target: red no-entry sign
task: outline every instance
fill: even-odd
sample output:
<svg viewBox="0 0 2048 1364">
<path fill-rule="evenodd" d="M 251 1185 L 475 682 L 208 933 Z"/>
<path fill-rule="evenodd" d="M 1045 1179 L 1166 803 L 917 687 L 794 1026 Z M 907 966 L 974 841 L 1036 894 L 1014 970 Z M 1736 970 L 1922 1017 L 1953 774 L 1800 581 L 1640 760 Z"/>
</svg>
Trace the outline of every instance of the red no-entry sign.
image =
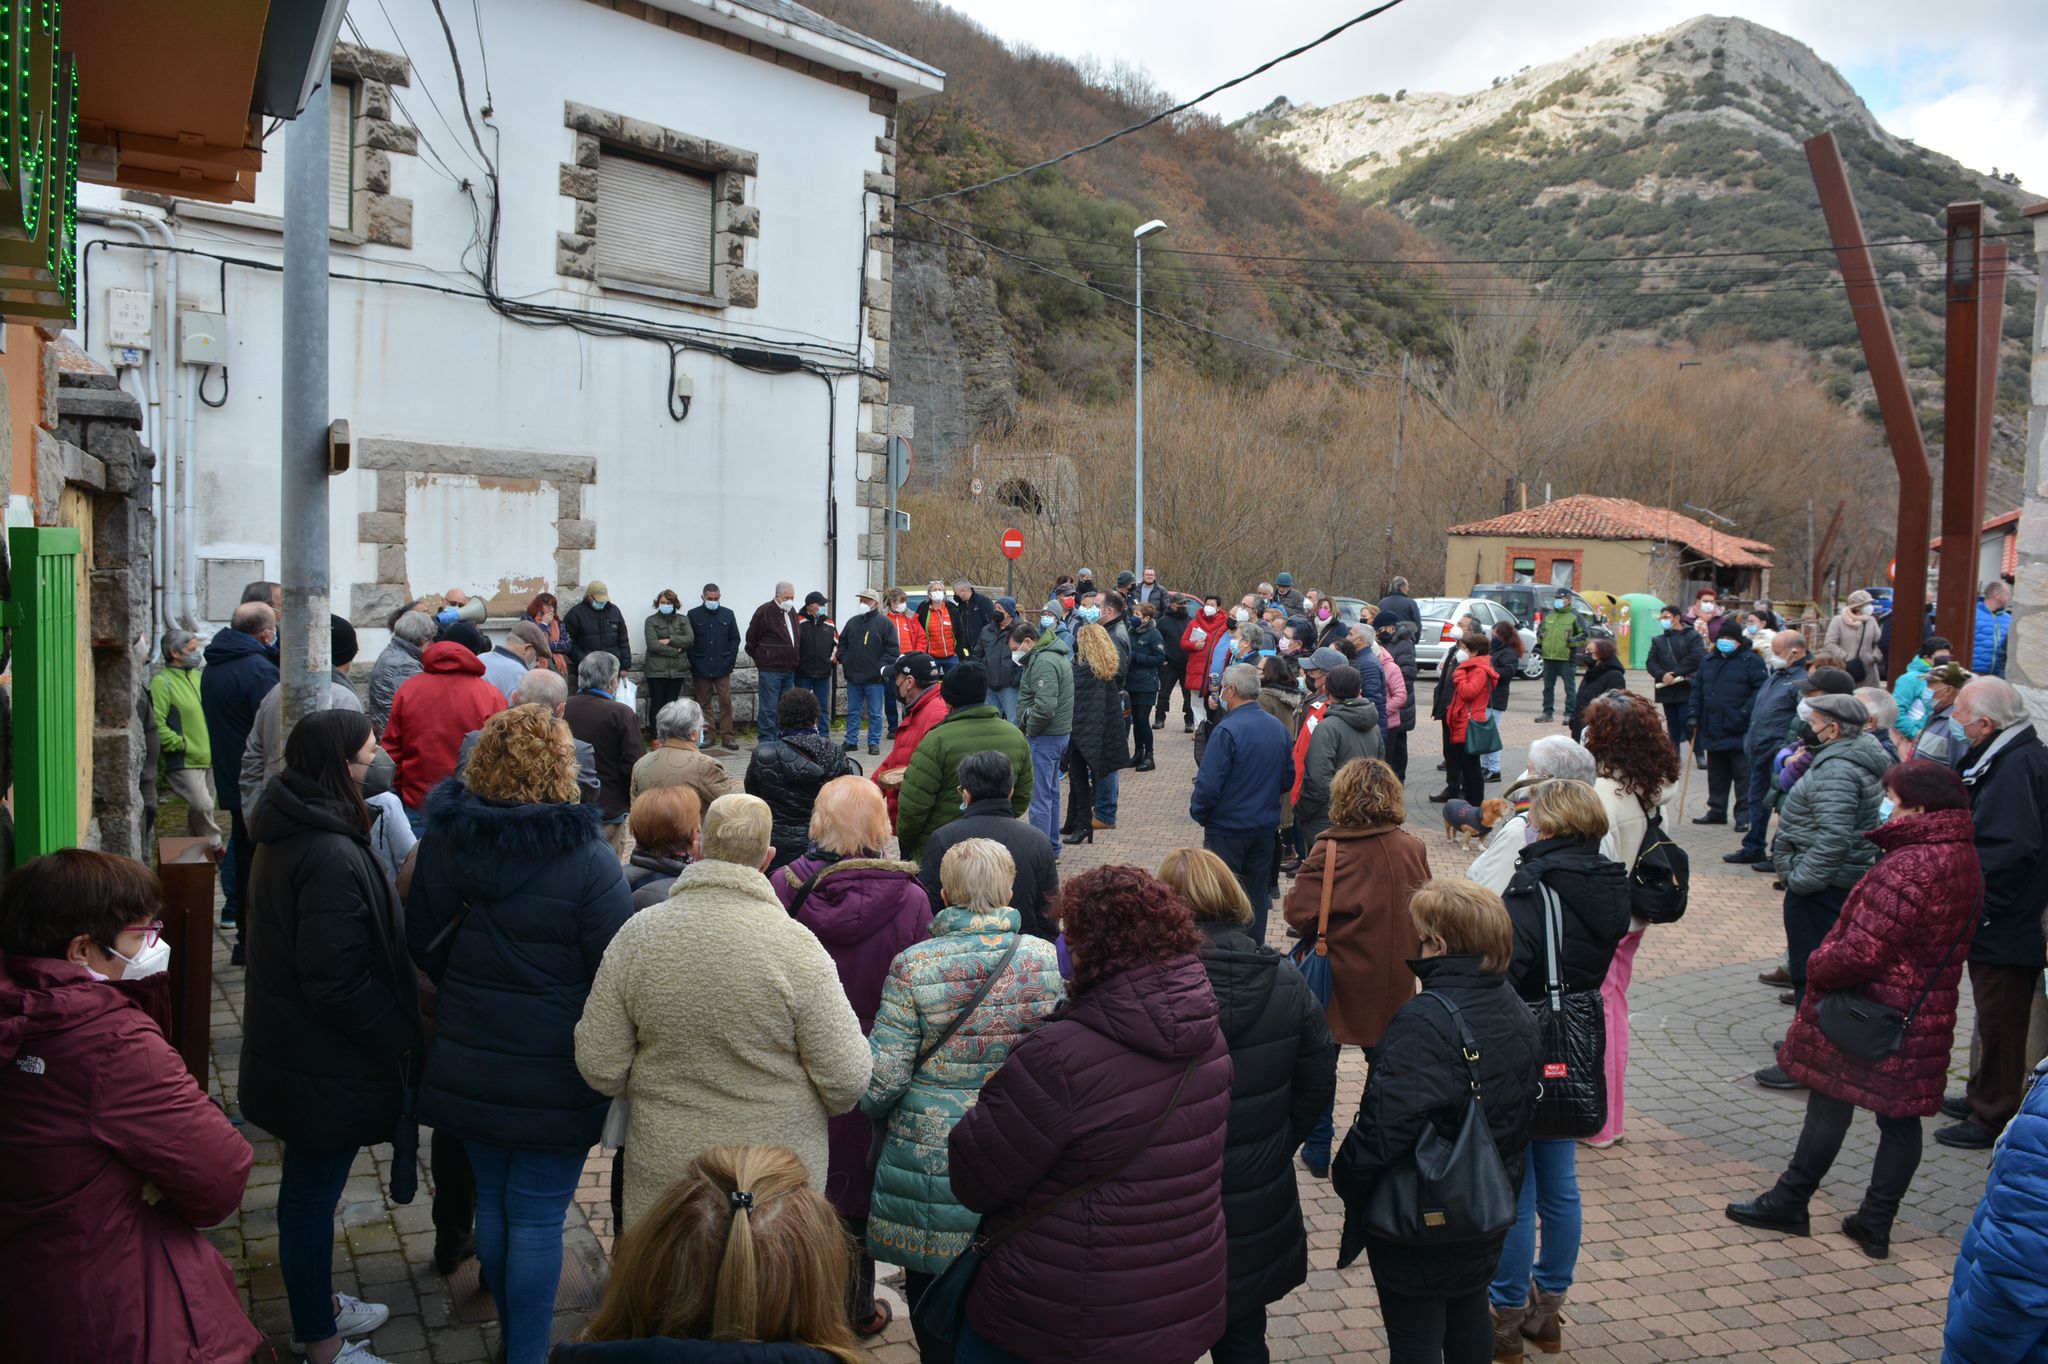
<svg viewBox="0 0 2048 1364">
<path fill-rule="evenodd" d="M 1012 528 L 1004 531 L 1001 540 L 1001 549 L 1006 558 L 1014 561 L 1020 558 L 1024 550 L 1024 539 L 1020 530 Z"/>
</svg>

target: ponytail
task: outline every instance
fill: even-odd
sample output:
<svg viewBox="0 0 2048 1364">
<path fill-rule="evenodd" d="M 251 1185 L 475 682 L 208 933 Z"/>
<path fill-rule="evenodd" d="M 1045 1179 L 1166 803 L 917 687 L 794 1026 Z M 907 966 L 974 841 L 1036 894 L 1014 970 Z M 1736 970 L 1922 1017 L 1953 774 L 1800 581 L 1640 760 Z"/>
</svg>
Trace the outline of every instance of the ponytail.
<svg viewBox="0 0 2048 1364">
<path fill-rule="evenodd" d="M 728 1341 L 751 1340 L 759 1312 L 759 1276 L 752 1221 L 754 1193 L 736 1189 L 728 1193 L 730 1212 L 726 1240 L 718 1268 L 712 1307 L 712 1339 Z M 735 1162 L 735 1183 L 749 1171 L 744 1170 L 745 1161 Z"/>
</svg>

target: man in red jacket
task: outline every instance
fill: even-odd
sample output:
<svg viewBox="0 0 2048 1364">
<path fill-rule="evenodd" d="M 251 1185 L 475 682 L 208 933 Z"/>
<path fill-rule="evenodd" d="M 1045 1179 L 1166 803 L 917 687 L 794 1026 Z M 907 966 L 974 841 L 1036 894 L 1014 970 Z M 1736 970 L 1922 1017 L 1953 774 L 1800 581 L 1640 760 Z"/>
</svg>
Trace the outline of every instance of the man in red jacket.
<svg viewBox="0 0 2048 1364">
<path fill-rule="evenodd" d="M 948 715 L 950 708 L 938 689 L 943 673 L 937 662 L 926 652 L 911 652 L 900 655 L 887 675 L 887 685 L 897 694 L 903 713 L 891 750 L 871 776 L 884 792 L 892 828 L 895 822 L 902 769 L 907 767 L 921 738 Z M 883 780 L 892 771 L 898 775 Z"/>
<path fill-rule="evenodd" d="M 422 671 L 398 688 L 381 741 L 394 766 L 393 789 L 397 792 L 416 833 L 425 827 L 425 801 L 432 788 L 454 773 L 463 737 L 508 705 L 504 693 L 485 678 L 482 660 L 470 646 L 447 638 L 428 646 L 422 657 Z"/>
</svg>

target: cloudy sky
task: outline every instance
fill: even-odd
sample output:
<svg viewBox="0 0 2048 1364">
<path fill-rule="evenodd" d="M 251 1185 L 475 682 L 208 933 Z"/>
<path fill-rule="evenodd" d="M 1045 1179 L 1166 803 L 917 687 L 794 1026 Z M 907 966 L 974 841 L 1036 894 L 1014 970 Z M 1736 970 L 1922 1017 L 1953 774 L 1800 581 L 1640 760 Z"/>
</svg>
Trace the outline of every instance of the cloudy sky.
<svg viewBox="0 0 2048 1364">
<path fill-rule="evenodd" d="M 1988 0 L 1935 6 L 1923 0 L 1741 0 L 1723 9 L 1798 38 L 1844 74 L 1888 129 L 1981 170 L 2017 171 L 2035 193 L 2048 193 L 2048 0 Z M 1207 107 L 1228 119 L 1257 108 L 1279 95 L 1318 104 L 1395 88 L 1465 92 L 1526 65 L 1555 60 L 1602 38 L 1656 31 L 1706 11 L 1700 0 L 1407 0 L 1403 5 L 1253 82 L 1227 92 Z M 946 0 L 1007 41 L 1071 57 L 1133 63 L 1179 98 L 1195 93 L 1331 28 L 1366 6 L 1358 0 L 1087 0 Z"/>
</svg>

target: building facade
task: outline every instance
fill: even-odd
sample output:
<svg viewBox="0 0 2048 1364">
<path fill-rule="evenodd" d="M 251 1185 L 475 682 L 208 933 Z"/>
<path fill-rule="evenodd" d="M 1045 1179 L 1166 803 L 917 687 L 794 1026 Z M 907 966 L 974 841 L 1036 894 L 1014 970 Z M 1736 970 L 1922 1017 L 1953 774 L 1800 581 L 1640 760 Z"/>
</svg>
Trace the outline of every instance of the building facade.
<svg viewBox="0 0 2048 1364">
<path fill-rule="evenodd" d="M 1768 596 L 1771 545 L 1737 536 L 1679 514 L 1619 498 L 1579 494 L 1478 522 L 1448 528 L 1445 593 L 1462 594 L 1478 583 L 1521 581 L 1619 594 L 1647 592 L 1667 602 L 1686 601 L 1707 585 L 1741 598 Z"/>
<path fill-rule="evenodd" d="M 330 105 L 330 412 L 350 424 L 351 464 L 330 485 L 333 602 L 378 644 L 390 613 L 415 596 L 460 586 L 508 618 L 544 589 L 571 605 L 589 580 L 603 580 L 634 626 L 658 589 L 674 587 L 688 604 L 713 580 L 742 615 L 783 577 L 841 599 L 880 577 L 884 442 L 912 430 L 911 412 L 888 403 L 890 250 L 897 104 L 940 90 L 940 72 L 782 0 L 505 0 L 482 11 L 474 31 L 446 34 L 427 0 L 393 0 L 351 11 L 331 56 Z M 247 204 L 224 206 L 162 194 L 88 190 L 81 196 L 79 344 L 144 400 L 159 453 L 160 559 L 151 587 L 157 622 L 219 626 L 250 579 L 278 578 L 283 129 L 272 129 Z"/>
</svg>

